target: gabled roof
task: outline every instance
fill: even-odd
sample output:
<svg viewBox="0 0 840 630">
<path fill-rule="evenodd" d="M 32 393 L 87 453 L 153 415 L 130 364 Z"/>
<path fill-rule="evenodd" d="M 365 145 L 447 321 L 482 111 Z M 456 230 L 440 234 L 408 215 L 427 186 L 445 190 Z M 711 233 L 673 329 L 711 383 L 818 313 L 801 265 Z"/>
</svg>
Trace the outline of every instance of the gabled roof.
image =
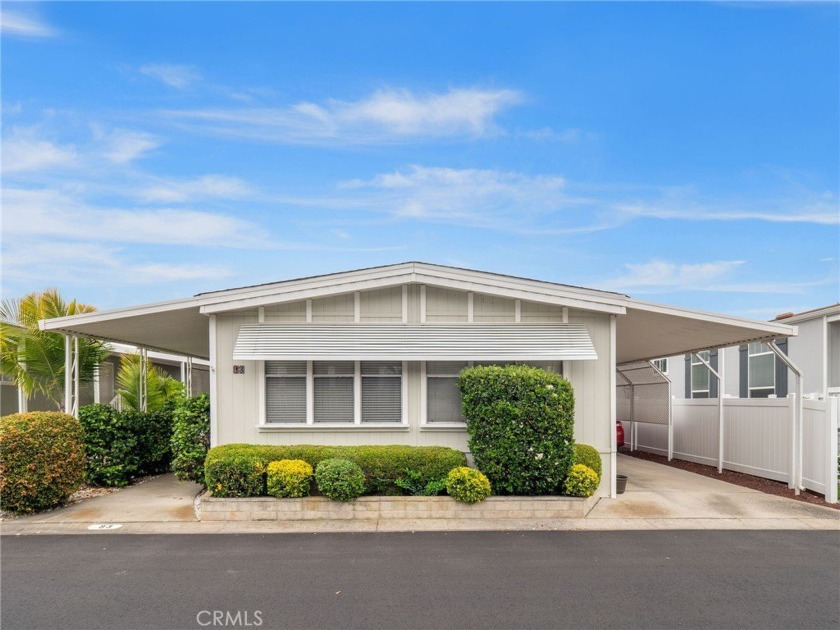
<svg viewBox="0 0 840 630">
<path fill-rule="evenodd" d="M 674 355 L 686 352 L 796 335 L 796 328 L 779 322 L 762 322 L 640 301 L 618 293 L 492 273 L 418 262 L 396 264 L 200 294 L 189 298 L 41 321 L 41 329 L 126 343 L 178 354 L 203 358 L 209 358 L 209 315 L 280 303 L 408 284 L 420 284 L 563 306 L 617 316 L 617 363 Z"/>
</svg>

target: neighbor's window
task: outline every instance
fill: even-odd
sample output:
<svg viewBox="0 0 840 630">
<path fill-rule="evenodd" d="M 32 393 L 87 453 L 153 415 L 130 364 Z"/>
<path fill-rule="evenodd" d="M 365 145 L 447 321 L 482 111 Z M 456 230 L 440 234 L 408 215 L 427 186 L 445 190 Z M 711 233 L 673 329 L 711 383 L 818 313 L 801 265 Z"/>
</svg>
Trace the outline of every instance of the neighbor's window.
<svg viewBox="0 0 840 630">
<path fill-rule="evenodd" d="M 763 343 L 750 343 L 748 347 L 748 385 L 750 398 L 766 398 L 775 393 L 775 356 L 767 345 Z"/>
<path fill-rule="evenodd" d="M 306 423 L 306 388 L 307 370 L 305 361 L 286 362 L 282 361 L 265 361 L 265 389 L 266 423 Z"/>
<path fill-rule="evenodd" d="M 427 388 L 427 422 L 431 423 L 450 422 L 466 422 L 462 412 L 460 391 L 457 386 L 458 376 L 462 370 L 469 366 L 467 362 L 427 362 L 426 366 Z"/>
<path fill-rule="evenodd" d="M 360 366 L 361 382 L 361 423 L 402 423 L 402 362 L 361 362 Z"/>
<path fill-rule="evenodd" d="M 326 362 L 316 361 L 313 363 L 314 393 L 314 423 L 354 423 L 354 388 L 355 366 L 353 361 Z"/>
<path fill-rule="evenodd" d="M 710 351 L 703 351 L 696 354 L 691 354 L 691 390 L 692 398 L 710 398 L 710 374 L 709 369 L 700 360 L 697 355 L 701 356 L 705 361 L 710 362 Z"/>
<path fill-rule="evenodd" d="M 653 365 L 661 372 L 664 374 L 668 374 L 668 361 L 667 357 L 662 359 L 657 359 L 653 361 Z"/>
</svg>

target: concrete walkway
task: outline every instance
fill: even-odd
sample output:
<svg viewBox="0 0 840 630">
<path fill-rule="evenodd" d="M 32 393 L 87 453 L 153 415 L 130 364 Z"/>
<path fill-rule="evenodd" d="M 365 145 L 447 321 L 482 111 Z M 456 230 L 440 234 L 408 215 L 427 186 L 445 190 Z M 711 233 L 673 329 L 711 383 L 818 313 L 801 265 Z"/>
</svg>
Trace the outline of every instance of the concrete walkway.
<svg viewBox="0 0 840 630">
<path fill-rule="evenodd" d="M 2 522 L 2 533 L 6 535 L 69 533 L 226 533 L 337 532 L 492 530 L 610 530 L 733 529 L 840 530 L 840 511 L 763 493 L 656 463 L 618 455 L 618 470 L 629 477 L 627 491 L 615 499 L 602 499 L 584 519 L 528 520 L 410 520 L 384 519 L 325 521 L 252 522 L 248 521 L 210 522 L 196 520 L 193 508 L 194 499 L 200 490 L 199 485 L 179 482 L 172 475 L 162 476 L 115 493 L 42 514 Z M 93 524 L 121 524 L 119 530 L 89 530 Z"/>
</svg>

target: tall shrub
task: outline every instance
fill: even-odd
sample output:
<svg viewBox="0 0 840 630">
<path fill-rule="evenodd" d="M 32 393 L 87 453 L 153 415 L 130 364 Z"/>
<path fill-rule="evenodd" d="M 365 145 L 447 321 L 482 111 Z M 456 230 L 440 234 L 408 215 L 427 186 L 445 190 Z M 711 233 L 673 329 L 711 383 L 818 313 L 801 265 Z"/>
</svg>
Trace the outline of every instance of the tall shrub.
<svg viewBox="0 0 840 630">
<path fill-rule="evenodd" d="M 477 467 L 488 477 L 496 494 L 539 495 L 560 492 L 563 481 L 573 461 L 574 394 L 571 385 L 561 376 L 528 366 L 478 366 L 462 371 L 458 381 L 469 437 L 469 445 Z"/>
<path fill-rule="evenodd" d="M 210 444 L 210 404 L 208 395 L 204 394 L 197 397 L 179 399 L 175 405 L 173 415 L 173 432 L 171 442 L 173 460 L 172 463 L 175 474 L 181 481 L 192 481 L 203 484 L 205 480 L 204 464 Z"/>
<path fill-rule="evenodd" d="M 72 416 L 57 412 L 34 412 L 7 416 L 0 420 L 0 506 L 5 510 L 20 512 L 32 512 L 53 508 L 63 503 L 83 483 L 85 467 L 85 456 L 81 424 Z"/>
<path fill-rule="evenodd" d="M 137 475 L 141 467 L 141 452 L 138 435 L 140 418 L 138 414 L 119 411 L 107 405 L 95 404 L 81 407 L 79 411 L 79 418 L 84 431 L 84 437 L 86 448 L 86 465 L 85 469 L 87 482 L 92 485 L 113 486 L 125 486 Z"/>
</svg>

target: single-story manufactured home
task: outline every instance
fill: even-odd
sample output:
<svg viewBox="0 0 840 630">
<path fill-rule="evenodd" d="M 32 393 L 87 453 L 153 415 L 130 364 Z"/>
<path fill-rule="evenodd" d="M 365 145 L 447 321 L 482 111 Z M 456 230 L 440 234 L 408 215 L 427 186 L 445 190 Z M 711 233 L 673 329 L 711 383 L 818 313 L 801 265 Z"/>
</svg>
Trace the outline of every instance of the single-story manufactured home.
<svg viewBox="0 0 840 630">
<path fill-rule="evenodd" d="M 618 293 L 419 262 L 403 263 L 199 294 L 185 299 L 41 321 L 41 328 L 74 336 L 86 336 L 210 360 L 211 443 L 272 443 L 445 445 L 467 451 L 467 438 L 455 377 L 465 366 L 482 363 L 528 363 L 562 374 L 572 383 L 576 399 L 575 440 L 596 446 L 604 461 L 603 495 L 615 495 L 616 368 L 622 364 L 796 335 L 796 328 L 779 322 L 761 322 L 640 301 Z"/>
</svg>

